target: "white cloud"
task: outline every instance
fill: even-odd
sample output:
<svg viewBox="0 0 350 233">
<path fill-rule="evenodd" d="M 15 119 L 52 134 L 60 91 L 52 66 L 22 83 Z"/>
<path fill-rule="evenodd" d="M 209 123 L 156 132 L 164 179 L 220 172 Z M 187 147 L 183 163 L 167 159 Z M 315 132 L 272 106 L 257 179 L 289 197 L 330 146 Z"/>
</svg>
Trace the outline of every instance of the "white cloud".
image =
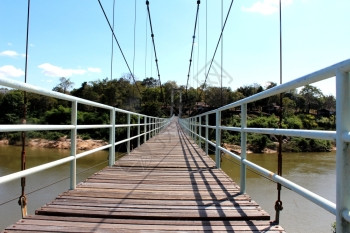
<svg viewBox="0 0 350 233">
<path fill-rule="evenodd" d="M 268 15 L 276 13 L 279 11 L 279 0 L 262 0 L 256 2 L 250 7 L 242 7 L 242 10 L 246 12 L 259 13 L 264 15 Z M 282 6 L 286 6 L 292 4 L 293 0 L 282 0 Z"/>
<path fill-rule="evenodd" d="M 19 77 L 23 76 L 24 75 L 24 71 L 15 67 L 11 65 L 7 65 L 0 67 L 0 77 L 4 78 Z"/>
<path fill-rule="evenodd" d="M 41 70 L 42 68 L 42 72 L 45 76 L 56 77 L 69 77 L 73 75 L 82 75 L 86 73 L 87 71 L 83 69 L 65 69 L 61 67 L 56 66 L 49 63 L 45 63 L 38 66 Z"/>
<path fill-rule="evenodd" d="M 101 69 L 99 68 L 88 67 L 90 68 L 86 69 L 90 72 L 95 73 L 101 73 Z"/>
<path fill-rule="evenodd" d="M 21 56 L 21 57 L 25 57 L 25 54 L 20 54 L 15 51 L 10 50 L 7 50 L 0 52 L 0 56 L 12 57 L 13 58 Z"/>
</svg>

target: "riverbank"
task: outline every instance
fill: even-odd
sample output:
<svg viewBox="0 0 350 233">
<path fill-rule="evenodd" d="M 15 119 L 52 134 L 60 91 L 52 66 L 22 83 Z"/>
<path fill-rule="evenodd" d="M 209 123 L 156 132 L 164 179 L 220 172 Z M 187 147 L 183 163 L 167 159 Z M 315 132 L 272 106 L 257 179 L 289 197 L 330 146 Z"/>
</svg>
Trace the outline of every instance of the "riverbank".
<svg viewBox="0 0 350 233">
<path fill-rule="evenodd" d="M 35 138 L 36 139 L 31 139 L 27 140 L 26 145 L 27 146 L 31 147 L 44 148 L 65 149 L 70 149 L 71 145 L 71 140 L 69 139 L 65 136 L 66 137 L 62 137 L 57 140 L 51 140 Z M 89 150 L 103 146 L 108 144 L 108 143 L 102 140 L 95 140 L 91 139 L 85 140 L 78 138 L 77 141 L 77 150 Z M 9 145 L 9 140 L 5 139 L 1 140 L 0 141 L 0 145 Z M 14 145 L 20 145 L 20 142 L 18 142 Z"/>
<path fill-rule="evenodd" d="M 224 143 L 223 146 L 226 149 L 232 152 L 237 154 L 241 154 L 241 147 L 237 145 Z M 265 148 L 262 153 L 266 154 L 273 153 L 277 153 L 277 150 L 273 150 L 268 148 Z M 248 149 L 246 152 L 247 154 L 251 154 L 254 153 L 254 152 Z"/>
</svg>

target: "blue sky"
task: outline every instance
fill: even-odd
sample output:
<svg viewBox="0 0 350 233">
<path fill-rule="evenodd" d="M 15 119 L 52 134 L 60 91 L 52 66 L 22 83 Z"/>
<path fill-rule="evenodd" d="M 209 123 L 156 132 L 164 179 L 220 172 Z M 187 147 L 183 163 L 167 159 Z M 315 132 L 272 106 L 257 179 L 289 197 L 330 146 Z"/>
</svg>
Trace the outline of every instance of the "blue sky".
<svg viewBox="0 0 350 233">
<path fill-rule="evenodd" d="M 71 79 L 77 88 L 85 81 L 94 81 L 105 78 L 111 78 L 111 33 L 97 0 L 32 0 L 31 5 L 28 68 L 28 83 L 52 90 L 59 82 L 59 78 L 63 76 Z M 283 24 L 283 83 L 344 60 L 350 58 L 350 0 L 282 0 L 284 5 L 282 10 Z M 238 87 L 255 83 L 265 86 L 268 81 L 279 83 L 279 29 L 278 0 L 235 0 L 224 33 L 223 48 L 223 85 L 230 87 L 234 90 Z M 181 0 L 170 1 L 160 0 L 150 0 L 150 8 L 162 84 L 170 80 L 182 85 L 186 85 L 197 0 Z M 127 60 L 137 79 L 142 80 L 146 77 L 157 77 L 146 10 L 145 0 L 136 0 L 136 22 L 135 63 L 133 63 L 134 45 L 134 23 L 135 1 L 116 0 L 115 15 L 115 32 Z M 27 0 L 0 0 L 0 76 L 22 81 L 24 77 L 26 21 Z M 211 59 L 219 36 L 221 24 L 221 0 L 201 0 L 199 14 L 199 23 L 193 57 L 193 64 L 189 84 L 195 87 L 203 81 L 205 64 Z M 113 78 L 119 78 L 129 72 L 115 43 L 114 45 Z M 220 72 L 221 60 L 221 51 L 219 47 L 214 64 L 208 79 L 208 84 L 212 86 L 220 85 L 214 72 Z M 316 85 L 326 94 L 335 94 L 334 79 Z M 111 22 L 113 0 L 101 0 Z M 223 0 L 224 18 L 231 1 Z M 206 48 L 206 3 L 208 11 L 207 42 Z"/>
</svg>

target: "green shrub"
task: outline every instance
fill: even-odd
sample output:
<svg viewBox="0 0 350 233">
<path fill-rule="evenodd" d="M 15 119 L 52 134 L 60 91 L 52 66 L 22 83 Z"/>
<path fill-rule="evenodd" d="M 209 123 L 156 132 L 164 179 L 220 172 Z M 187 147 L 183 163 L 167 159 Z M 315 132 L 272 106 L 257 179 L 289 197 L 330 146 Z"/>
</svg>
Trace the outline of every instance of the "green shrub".
<svg viewBox="0 0 350 233">
<path fill-rule="evenodd" d="M 21 133 L 19 132 L 15 132 L 17 133 L 9 133 L 7 136 L 8 141 L 9 139 L 9 144 L 11 145 L 15 145 L 16 143 L 21 141 Z"/>
<path fill-rule="evenodd" d="M 295 116 L 291 116 L 291 117 L 286 118 L 283 123 L 286 128 L 293 129 L 302 129 L 303 127 L 303 123 L 299 117 Z"/>
<path fill-rule="evenodd" d="M 303 124 L 303 128 L 308 129 L 315 129 L 319 126 L 318 125 L 315 119 L 315 116 L 314 116 L 310 114 L 300 114 L 299 117 L 301 120 Z"/>
<path fill-rule="evenodd" d="M 258 117 L 248 120 L 247 125 L 249 126 L 247 127 L 258 128 L 278 128 L 278 118 L 274 115 L 272 115 L 268 117 Z"/>
<path fill-rule="evenodd" d="M 331 142 L 327 140 L 315 139 L 310 139 L 297 137 L 293 137 L 289 142 L 283 144 L 282 146 L 282 150 L 286 152 L 326 152 L 330 151 L 332 147 L 332 143 Z"/>
<path fill-rule="evenodd" d="M 269 138 L 265 135 L 257 134 L 253 134 L 248 136 L 248 144 L 250 145 L 247 147 L 255 153 L 259 153 L 263 152 L 263 151 L 266 147 L 268 143 L 269 142 L 270 142 Z"/>
</svg>

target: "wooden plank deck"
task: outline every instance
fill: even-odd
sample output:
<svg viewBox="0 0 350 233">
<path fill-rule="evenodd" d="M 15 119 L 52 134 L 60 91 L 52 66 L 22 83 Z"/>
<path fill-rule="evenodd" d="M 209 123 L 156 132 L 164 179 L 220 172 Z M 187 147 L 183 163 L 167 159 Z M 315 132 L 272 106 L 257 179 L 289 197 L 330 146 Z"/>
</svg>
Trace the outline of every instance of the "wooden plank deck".
<svg viewBox="0 0 350 233">
<path fill-rule="evenodd" d="M 223 172 L 215 167 L 215 163 L 191 140 L 182 131 L 175 120 L 164 130 L 160 134 L 134 150 L 130 154 L 117 161 L 115 166 L 106 168 L 94 174 L 84 182 L 80 183 L 75 190 L 71 190 L 63 193 L 50 203 L 37 210 L 35 215 L 29 216 L 8 227 L 4 232 L 167 232 L 284 232 L 283 227 L 270 225 L 270 215 L 248 196 L 239 194 L 239 187 Z"/>
</svg>

